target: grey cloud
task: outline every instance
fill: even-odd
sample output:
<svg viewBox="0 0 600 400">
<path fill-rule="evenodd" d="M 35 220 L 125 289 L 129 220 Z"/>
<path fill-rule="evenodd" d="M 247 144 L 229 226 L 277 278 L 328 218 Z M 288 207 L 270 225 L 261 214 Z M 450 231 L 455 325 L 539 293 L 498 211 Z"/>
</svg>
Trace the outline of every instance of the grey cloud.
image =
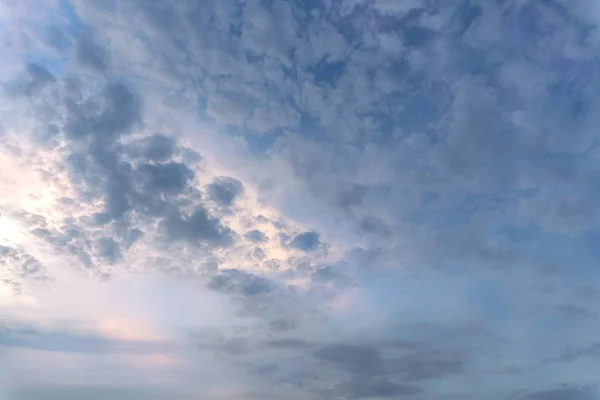
<svg viewBox="0 0 600 400">
<path fill-rule="evenodd" d="M 260 247 L 256 247 L 252 250 L 251 257 L 252 257 L 259 260 L 263 260 L 266 256 L 266 253 Z"/>
<path fill-rule="evenodd" d="M 456 351 L 445 351 L 419 347 L 407 350 L 405 355 L 392 358 L 384 358 L 377 347 L 366 345 L 333 345 L 316 350 L 315 355 L 320 359 L 335 365 L 344 370 L 365 377 L 390 376 L 399 376 L 405 381 L 413 382 L 430 379 L 439 379 L 450 375 L 463 373 L 469 361 L 464 353 Z"/>
<path fill-rule="evenodd" d="M 277 320 L 271 321 L 269 325 L 271 330 L 275 331 L 276 332 L 283 332 L 293 330 L 297 328 L 298 327 L 298 323 L 293 319 L 289 318 L 278 318 Z"/>
<path fill-rule="evenodd" d="M 204 242 L 216 246 L 222 246 L 227 247 L 233 243 L 233 232 L 230 228 L 223 226 L 221 222 L 218 218 L 211 216 L 205 208 L 199 206 L 189 215 L 183 215 L 176 213 L 168 216 L 161 221 L 161 225 L 164 229 L 168 237 L 174 240 L 185 240 L 191 242 Z"/>
<path fill-rule="evenodd" d="M 590 300 L 596 298 L 600 293 L 599 289 L 592 285 L 580 285 L 572 289 L 572 295 L 576 298 L 580 300 Z"/>
<path fill-rule="evenodd" d="M 34 236 L 53 246 L 60 251 L 72 255 L 86 266 L 89 267 L 93 264 L 89 253 L 92 249 L 92 244 L 90 238 L 84 229 L 71 223 L 66 224 L 58 229 L 49 228 L 44 218 L 39 218 L 35 215 L 20 215 L 20 217 L 30 228 L 30 233 Z"/>
<path fill-rule="evenodd" d="M 220 205 L 228 207 L 232 205 L 234 201 L 243 191 L 243 185 L 239 180 L 228 177 L 218 177 L 207 187 L 208 194 L 211 199 Z"/>
<path fill-rule="evenodd" d="M 69 40 L 62 29 L 57 26 L 51 26 L 46 29 L 43 39 L 47 44 L 51 46 L 57 50 L 63 50 L 69 46 Z"/>
<path fill-rule="evenodd" d="M 272 348 L 289 349 L 304 349 L 311 348 L 312 344 L 304 340 L 298 339 L 278 339 L 267 342 L 267 346 Z"/>
<path fill-rule="evenodd" d="M 109 339 L 99 336 L 89 336 L 71 333 L 67 331 L 53 330 L 42 330 L 29 326 L 22 326 L 21 325 L 5 325 L 3 330 L 0 330 L 0 345 L 8 347 L 42 350 L 55 352 L 72 353 L 134 353 L 143 354 L 154 353 L 168 350 L 168 346 L 164 343 L 137 341 L 126 341 Z"/>
<path fill-rule="evenodd" d="M 376 375 L 384 372 L 385 368 L 383 359 L 378 350 L 375 348 L 368 346 L 344 345 L 341 344 L 325 347 L 316 351 L 315 354 L 318 358 L 336 365 L 350 372 L 367 375 Z"/>
<path fill-rule="evenodd" d="M 253 230 L 248 232 L 244 235 L 246 239 L 254 243 L 262 243 L 268 240 L 266 236 L 262 231 L 258 230 Z"/>
<path fill-rule="evenodd" d="M 49 400 L 78 400 L 82 399 L 91 400 L 103 400 L 107 399 L 120 400 L 171 400 L 174 396 L 185 399 L 185 395 L 172 390 L 166 391 L 160 388 L 153 388 L 146 385 L 137 387 L 118 387 L 86 385 L 71 385 L 67 386 L 55 385 L 49 385 L 45 386 L 25 386 L 10 390 L 10 400 L 34 400 L 42 398 Z"/>
<path fill-rule="evenodd" d="M 594 312 L 583 306 L 575 304 L 563 304 L 555 306 L 556 312 L 563 315 L 567 317 L 584 318 L 592 318 L 596 316 Z"/>
<path fill-rule="evenodd" d="M 367 187 L 361 184 L 352 184 L 348 188 L 340 190 L 339 197 L 339 203 L 341 207 L 348 210 L 352 207 L 361 205 L 365 196 L 366 196 L 368 189 Z"/>
<path fill-rule="evenodd" d="M 324 266 L 317 269 L 311 273 L 312 279 L 319 282 L 328 282 L 332 281 L 336 279 L 340 276 L 339 274 L 333 266 Z"/>
<path fill-rule="evenodd" d="M 5 275 L 2 273 L 9 273 L 9 276 L 15 276 L 23 278 L 37 279 L 42 280 L 46 279 L 46 269 L 40 261 L 26 252 L 24 249 L 0 245 L 0 264 L 2 267 L 2 271 L 0 271 L 0 276 Z"/>
<path fill-rule="evenodd" d="M 312 283 L 325 284 L 332 284 L 336 287 L 343 287 L 352 284 L 352 275 L 351 268 L 343 263 L 338 263 L 340 264 L 319 266 L 311 271 L 310 275 Z"/>
<path fill-rule="evenodd" d="M 52 83 L 56 80 L 54 76 L 49 72 L 47 68 L 38 64 L 32 63 L 28 63 L 26 68 L 31 80 L 28 84 L 26 91 L 27 94 L 32 94 L 41 89 L 47 85 Z"/>
<path fill-rule="evenodd" d="M 143 124 L 139 98 L 124 83 L 108 83 L 96 91 L 86 91 L 83 82 L 66 79 L 60 82 L 62 89 L 57 105 L 57 118 L 62 119 L 67 141 L 67 149 L 66 166 L 78 196 L 77 201 L 88 203 L 104 203 L 104 210 L 89 217 L 90 222 L 105 229 L 114 229 L 119 239 L 105 238 L 91 238 L 96 241 L 96 254 L 110 263 L 117 262 L 142 233 L 134 225 L 147 218 L 157 219 L 162 233 L 172 240 L 216 246 L 228 246 L 233 243 L 233 232 L 199 205 L 202 198 L 200 192 L 189 187 L 194 175 L 193 170 L 186 164 L 168 160 L 173 157 L 176 147 L 175 141 L 163 135 L 154 135 L 141 140 L 119 140 Z M 68 251 L 87 265 L 91 265 L 89 252 L 94 250 L 84 240 L 70 238 L 39 228 L 38 233 L 61 249 L 68 247 Z M 237 187 L 238 181 L 225 178 L 220 193 Z M 189 207 L 195 207 L 191 213 L 183 213 L 180 209 L 184 203 Z"/>
<path fill-rule="evenodd" d="M 164 161 L 172 157 L 175 151 L 175 144 L 173 139 L 167 136 L 160 134 L 154 134 L 145 140 L 143 144 L 143 155 L 148 159 L 157 162 Z"/>
<path fill-rule="evenodd" d="M 245 338 L 236 337 L 232 338 L 227 337 L 213 338 L 207 341 L 202 334 L 194 333 L 189 339 L 193 345 L 199 348 L 213 350 L 228 355 L 238 356 L 249 353 L 251 350 L 251 343 Z"/>
<path fill-rule="evenodd" d="M 424 390 L 420 387 L 415 385 L 395 383 L 385 379 L 368 379 L 370 380 L 357 379 L 342 384 L 336 389 L 340 392 L 351 398 L 355 398 L 359 399 L 366 398 L 387 398 L 391 397 L 396 398 L 402 396 L 408 396 L 418 394 Z"/>
<path fill-rule="evenodd" d="M 256 217 L 256 221 L 260 223 L 265 223 L 269 222 L 269 219 L 263 216 L 264 215 L 259 215 L 257 216 Z"/>
<path fill-rule="evenodd" d="M 194 176 L 194 172 L 183 163 L 170 162 L 165 164 L 143 164 L 138 166 L 137 170 L 142 176 L 141 181 L 148 185 L 148 191 L 157 191 L 169 194 L 177 194 L 183 191 L 187 186 L 189 182 Z"/>
<path fill-rule="evenodd" d="M 73 99 L 67 99 L 66 104 L 69 112 L 67 118 L 65 129 L 69 136 L 74 139 L 88 137 L 92 137 L 99 143 L 103 145 L 112 143 L 118 136 L 130 132 L 134 125 L 140 121 L 140 113 L 138 101 L 126 85 L 120 83 L 106 85 L 100 94 L 99 98 L 90 98 L 83 102 L 78 102 Z"/>
<path fill-rule="evenodd" d="M 111 222 L 111 216 L 107 213 L 101 212 L 103 213 L 94 213 L 92 216 L 92 221 L 94 225 L 95 225 L 101 226 Z"/>
<path fill-rule="evenodd" d="M 468 363 L 468 359 L 464 355 L 459 352 L 444 352 L 436 350 L 423 350 L 395 359 L 389 361 L 389 366 L 393 371 L 402 375 L 406 380 L 413 381 L 418 381 L 428 379 L 438 379 L 449 375 L 458 374 L 463 372 Z"/>
<path fill-rule="evenodd" d="M 558 362 L 572 362 L 580 359 L 586 357 L 600 357 L 600 343 L 595 343 L 588 346 L 582 346 L 578 347 L 573 345 L 561 353 L 559 357 L 558 357 L 549 361 Z"/>
<path fill-rule="evenodd" d="M 360 226 L 363 231 L 370 234 L 374 234 L 384 236 L 389 236 L 392 234 L 392 230 L 381 218 L 374 216 L 367 216 L 362 218 L 360 222 Z"/>
<path fill-rule="evenodd" d="M 530 392 L 520 393 L 510 397 L 510 399 L 521 400 L 593 400 L 598 398 L 594 390 L 586 387 L 572 386 L 565 385 L 565 386 L 552 389 Z"/>
<path fill-rule="evenodd" d="M 289 247 L 301 250 L 308 252 L 316 250 L 319 246 L 321 244 L 318 233 L 311 231 L 309 232 L 304 232 L 297 235 L 287 244 Z"/>
<path fill-rule="evenodd" d="M 123 242 L 125 247 L 128 248 L 130 247 L 142 237 L 144 236 L 144 232 L 137 228 L 130 228 L 132 229 L 127 229 L 124 235 L 123 236 Z"/>
<path fill-rule="evenodd" d="M 483 265 L 534 265 L 542 247 L 547 258 L 556 258 L 561 246 L 568 248 L 569 265 L 576 263 L 571 237 L 532 240 L 526 245 L 499 233 L 506 221 L 530 220 L 535 229 L 554 225 L 575 232 L 596 222 L 595 192 L 593 188 L 594 150 L 579 163 L 579 147 L 586 148 L 586 131 L 595 132 L 593 97 L 597 90 L 594 31 L 573 16 L 588 6 L 557 7 L 560 1 L 524 2 L 423 2 L 407 11 L 407 5 L 392 1 L 328 2 L 317 6 L 276 1 L 232 6 L 227 12 L 225 2 L 114 2 L 114 8 L 142 32 L 153 60 L 150 77 L 165 72 L 175 91 L 199 87 L 198 96 L 219 119 L 265 130 L 279 125 L 295 127 L 298 143 L 278 139 L 273 147 L 270 137 L 247 143 L 269 148 L 269 157 L 281 156 L 281 175 L 291 196 L 272 200 L 284 209 L 304 198 L 301 217 L 326 237 L 335 237 L 336 229 L 370 242 L 369 233 L 390 239 L 346 255 L 355 265 L 374 267 L 412 264 L 426 267 L 446 263 L 473 266 L 473 274 Z M 134 162 L 121 156 L 124 151 L 115 140 L 140 122 L 136 103 L 123 94 L 119 102 L 105 93 L 92 100 L 69 98 L 67 125 L 71 137 L 92 138 L 103 145 L 83 150 L 72 166 L 83 183 L 79 187 L 83 201 L 107 204 L 99 223 L 127 225 L 134 218 L 157 218 L 167 238 L 195 244 L 232 244 L 235 234 L 186 192 L 190 179 L 184 166 L 169 173 L 158 171 L 173 157 L 173 147 L 164 140 L 153 150 L 143 146 Z M 325 364 L 355 374 L 364 387 L 346 387 L 346 396 L 402 394 L 393 377 L 416 381 L 441 377 L 465 371 L 467 356 L 446 352 L 407 350 L 407 354 L 390 358 L 378 348 L 364 354 L 373 372 L 364 371 L 352 357 L 325 350 L 317 358 Z M 233 273 L 213 281 L 214 289 L 254 297 L 265 288 Z M 336 58 L 313 55 L 332 54 L 327 34 L 313 35 L 323 24 L 331 24 L 353 48 Z M 299 272 L 312 274 L 311 294 L 323 287 L 315 283 L 339 282 L 342 269 L 320 266 Z M 285 245 L 309 252 L 320 245 L 318 234 L 292 238 L 282 236 Z M 231 206 L 239 194 L 213 194 L 209 188 L 207 195 L 220 206 Z M 315 77 L 321 85 L 305 91 L 298 86 Z M 108 14 L 97 17 L 110 27 L 120 18 L 105 18 Z M 561 311 L 575 316 L 581 309 L 568 306 Z M 70 239 L 46 235 L 61 246 Z M 92 52 L 88 64 L 104 65 Z M 543 392 L 533 399 L 552 398 L 552 392 Z M 427 193 L 436 193 L 436 201 L 424 201 Z M 172 174 L 176 179 L 168 183 L 159 177 Z M 117 112 L 130 106 L 130 118 Z M 304 107 L 301 117 L 290 111 Z M 569 273 L 585 274 L 584 266 Z M 346 348 L 346 352 L 360 354 L 360 349 Z M 471 194 L 487 200 L 469 201 Z M 137 169 L 140 161 L 153 167 Z M 317 77 L 309 67 L 318 65 Z M 342 12 L 341 7 L 350 7 L 354 12 Z M 101 151 L 118 153 L 111 158 Z M 293 176 L 284 175 L 291 165 Z"/>
<path fill-rule="evenodd" d="M 122 256 L 119 244 L 112 238 L 106 237 L 102 237 L 97 242 L 98 252 L 102 258 L 112 264 L 113 264 L 121 260 Z"/>
<path fill-rule="evenodd" d="M 219 275 L 213 276 L 207 285 L 210 289 L 227 293 L 237 294 L 241 294 L 245 296 L 254 296 L 271 293 L 274 289 L 274 285 L 268 280 L 262 277 L 237 269 L 229 269 L 221 271 Z"/>
<path fill-rule="evenodd" d="M 109 66 L 109 56 L 105 49 L 99 45 L 91 34 L 83 34 L 76 40 L 75 55 L 76 59 L 80 66 L 87 68 L 95 72 L 105 72 Z"/>
</svg>

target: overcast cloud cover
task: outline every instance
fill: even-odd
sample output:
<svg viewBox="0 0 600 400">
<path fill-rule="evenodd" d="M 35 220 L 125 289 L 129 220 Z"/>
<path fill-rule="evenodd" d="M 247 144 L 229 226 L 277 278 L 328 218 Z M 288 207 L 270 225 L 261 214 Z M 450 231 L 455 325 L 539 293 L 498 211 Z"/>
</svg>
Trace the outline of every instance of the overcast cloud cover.
<svg viewBox="0 0 600 400">
<path fill-rule="evenodd" d="M 313 399 L 599 400 L 600 338 L 600 145 L 600 2 L 587 0 L 0 0 L 0 400 Z"/>
</svg>

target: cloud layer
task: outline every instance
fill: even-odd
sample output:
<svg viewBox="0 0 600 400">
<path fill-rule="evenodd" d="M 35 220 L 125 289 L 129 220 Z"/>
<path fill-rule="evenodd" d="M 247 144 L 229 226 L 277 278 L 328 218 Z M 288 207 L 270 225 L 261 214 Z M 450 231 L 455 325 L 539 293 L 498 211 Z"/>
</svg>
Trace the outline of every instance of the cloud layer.
<svg viewBox="0 0 600 400">
<path fill-rule="evenodd" d="M 600 236 L 598 126 L 600 82 L 598 74 L 600 8 L 590 0 L 505 1 L 277 0 L 145 1 L 0 1 L 0 352 L 0 399 L 165 399 L 169 398 L 254 399 L 477 399 L 528 400 L 597 399 L 598 329 L 597 240 Z"/>
</svg>

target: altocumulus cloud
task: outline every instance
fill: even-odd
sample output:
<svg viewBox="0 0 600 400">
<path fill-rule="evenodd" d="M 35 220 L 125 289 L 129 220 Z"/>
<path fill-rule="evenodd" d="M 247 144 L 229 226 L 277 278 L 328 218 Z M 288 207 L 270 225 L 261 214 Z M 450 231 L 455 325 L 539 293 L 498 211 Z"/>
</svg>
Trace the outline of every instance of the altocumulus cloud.
<svg viewBox="0 0 600 400">
<path fill-rule="evenodd" d="M 600 120 L 600 8 L 591 0 L 504 1 L 462 0 L 453 2 L 370 0 L 263 1 L 259 0 L 0 1 L 0 398 L 15 399 L 195 399 L 421 399 L 480 398 L 506 400 L 598 400 L 598 292 L 600 161 L 597 131 Z"/>
</svg>

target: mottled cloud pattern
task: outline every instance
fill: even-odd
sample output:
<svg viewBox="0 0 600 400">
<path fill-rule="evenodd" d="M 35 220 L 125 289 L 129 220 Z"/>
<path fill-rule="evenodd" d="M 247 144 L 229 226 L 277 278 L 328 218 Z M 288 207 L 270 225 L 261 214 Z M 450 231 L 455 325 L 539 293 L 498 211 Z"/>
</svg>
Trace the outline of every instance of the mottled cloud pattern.
<svg viewBox="0 0 600 400">
<path fill-rule="evenodd" d="M 0 1 L 0 400 L 69 399 L 399 399 L 600 400 L 597 371 L 600 366 L 599 314 L 600 168 L 600 6 L 590 0 L 434 0 L 216 0 Z"/>
</svg>

